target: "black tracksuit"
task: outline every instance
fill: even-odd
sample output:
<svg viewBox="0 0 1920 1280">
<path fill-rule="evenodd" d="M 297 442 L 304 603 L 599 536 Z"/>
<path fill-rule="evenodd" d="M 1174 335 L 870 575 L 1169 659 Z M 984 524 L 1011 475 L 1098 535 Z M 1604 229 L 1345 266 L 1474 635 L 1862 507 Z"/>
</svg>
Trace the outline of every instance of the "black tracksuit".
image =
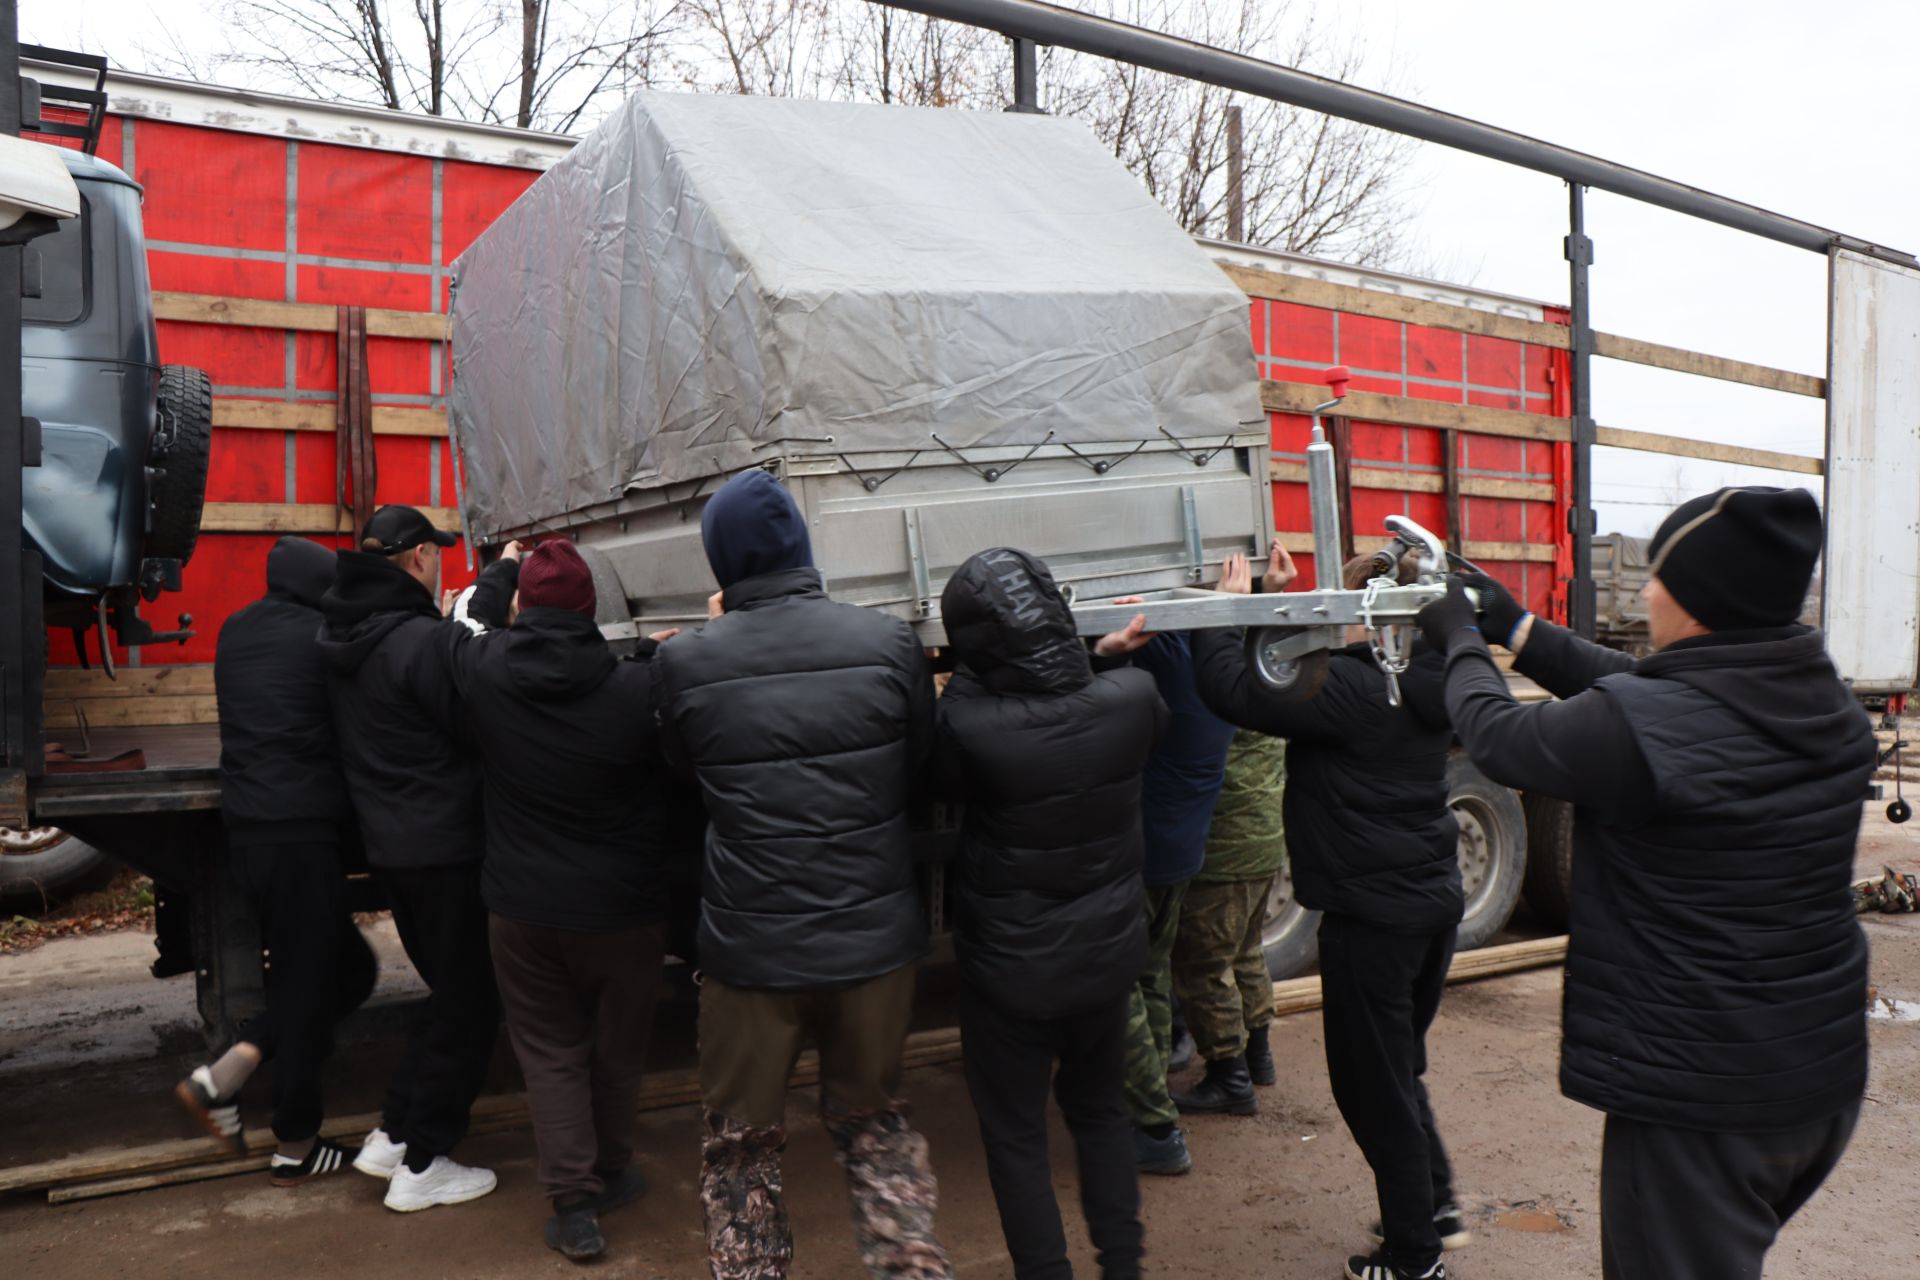
<svg viewBox="0 0 1920 1280">
<path fill-rule="evenodd" d="M 453 672 L 478 744 L 484 779 L 485 851 L 481 893 L 491 913 L 492 956 L 510 1036 L 526 1082 L 544 1192 L 558 1204 L 598 1195 L 631 1161 L 639 1088 L 662 971 L 665 924 L 673 883 L 698 862 L 703 820 L 694 786 L 668 773 L 659 752 L 649 669 L 651 640 L 636 661 L 617 662 L 591 618 L 570 610 L 529 606 L 508 630 L 492 632 L 453 651 Z"/>
<path fill-rule="evenodd" d="M 487 918 L 480 896 L 481 784 L 449 663 L 454 650 L 476 638 L 464 623 L 442 618 L 429 590 L 382 555 L 341 551 L 337 579 L 320 604 L 325 623 L 318 645 L 326 662 L 340 758 L 369 863 L 387 890 L 397 931 L 412 963 L 431 991 L 424 1012 L 416 1021 L 386 1099 L 382 1128 L 392 1140 L 407 1144 L 407 1166 L 418 1172 L 459 1142 L 488 1066 L 499 1013 L 487 942 Z M 490 625 L 503 626 L 517 575 L 517 561 L 502 559 L 483 571 L 468 612 Z"/>
<path fill-rule="evenodd" d="M 1456 632 L 1448 662 L 1447 702 L 1463 743 L 1490 778 L 1575 803 L 1575 858 L 1561 1066 L 1562 1092 L 1608 1113 L 1603 1180 L 1603 1257 L 1609 1277 L 1682 1277 L 1693 1280 L 1756 1276 L 1776 1231 L 1834 1167 L 1856 1120 L 1867 1074 L 1866 945 L 1850 897 L 1855 840 L 1876 753 L 1869 720 L 1837 676 L 1818 632 L 1800 626 L 1699 635 L 1636 662 L 1536 619 L 1515 667 L 1566 700 L 1526 708 L 1514 703 L 1476 632 Z"/>
<path fill-rule="evenodd" d="M 1078 1152 L 1083 1210 L 1105 1277 L 1137 1277 L 1143 1253 L 1132 1127 L 1122 1096 L 1129 992 L 1146 962 L 1148 944 L 1143 906 L 1142 771 L 1169 717 L 1150 674 L 1127 668 L 1095 675 L 1061 594 L 1037 559 L 1004 548 L 974 556 L 954 575 L 942 598 L 943 619 L 960 665 L 940 700 L 934 786 L 966 806 L 958 863 L 957 947 L 964 985 L 961 1013 L 965 1066 L 1008 1250 L 1019 1280 L 1054 1280 L 1071 1275 L 1048 1158 L 1046 1101 L 1050 1079 Z"/>
<path fill-rule="evenodd" d="M 1385 678 L 1364 643 L 1331 653 L 1327 681 L 1318 695 L 1300 703 L 1275 698 L 1246 662 L 1240 632 L 1214 631 L 1193 634 L 1200 690 L 1211 710 L 1237 725 L 1288 739 L 1288 782 L 1284 806 L 1294 892 L 1303 905 L 1324 912 L 1319 937 L 1326 1053 L 1331 1089 L 1353 1136 L 1374 1171 L 1387 1253 L 1397 1266 L 1419 1273 L 1442 1252 L 1433 1215 L 1454 1202 L 1451 1171 L 1422 1079 L 1427 1063 L 1424 1039 L 1438 1008 L 1464 904 L 1457 852 L 1457 825 L 1448 807 L 1445 774 L 1451 735 L 1443 705 L 1442 659 L 1420 643 L 1400 681 L 1402 705 L 1389 705 Z"/>
<path fill-rule="evenodd" d="M 267 1010 L 249 1021 L 240 1034 L 273 1061 L 274 1133 L 284 1142 L 300 1142 L 317 1134 L 324 1112 L 319 1072 L 332 1047 L 332 1024 L 365 1001 L 375 983 L 376 961 L 348 912 L 340 840 L 351 835 L 353 816 L 337 760 L 325 672 L 317 647 L 320 599 L 335 577 L 335 553 L 303 538 L 287 537 L 268 554 L 266 596 L 233 614 L 220 629 L 214 664 L 220 716 L 222 806 L 233 869 L 259 920 L 266 960 Z"/>
</svg>

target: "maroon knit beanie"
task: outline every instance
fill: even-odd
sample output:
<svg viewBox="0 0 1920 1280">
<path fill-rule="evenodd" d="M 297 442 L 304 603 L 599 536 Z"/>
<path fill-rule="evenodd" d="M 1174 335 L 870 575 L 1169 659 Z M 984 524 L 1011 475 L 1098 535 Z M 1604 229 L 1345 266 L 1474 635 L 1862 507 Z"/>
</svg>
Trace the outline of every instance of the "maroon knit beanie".
<svg viewBox="0 0 1920 1280">
<path fill-rule="evenodd" d="M 573 610 L 592 618 L 596 611 L 596 598 L 591 571 L 572 542 L 557 539 L 541 543 L 523 557 L 518 574 L 518 593 L 522 608 L 544 607 Z"/>
</svg>

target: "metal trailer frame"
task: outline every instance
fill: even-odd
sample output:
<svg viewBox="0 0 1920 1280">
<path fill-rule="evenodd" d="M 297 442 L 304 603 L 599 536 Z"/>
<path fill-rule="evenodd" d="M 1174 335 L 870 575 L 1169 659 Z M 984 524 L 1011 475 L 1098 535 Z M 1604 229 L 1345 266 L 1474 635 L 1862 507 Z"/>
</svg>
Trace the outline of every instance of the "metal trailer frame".
<svg viewBox="0 0 1920 1280">
<path fill-rule="evenodd" d="M 1585 228 L 1584 195 L 1589 186 L 1831 257 L 1844 250 L 1905 268 L 1920 266 L 1913 255 L 1536 138 L 1262 60 L 1112 20 L 1030 0 L 868 0 L 873 3 L 997 31 L 1014 42 L 1016 110 L 1040 111 L 1033 67 L 1037 45 L 1058 46 L 1317 111 L 1560 177 L 1569 184 L 1569 233 L 1564 242 L 1570 280 L 1573 417 L 1573 501 L 1567 516 L 1574 551 L 1570 622 L 1580 634 L 1591 637 L 1595 618 L 1595 587 L 1591 572 L 1594 519 L 1591 496 L 1592 451 L 1598 432 L 1592 413 L 1591 368 L 1596 343 L 1590 320 L 1590 273 L 1594 245 Z"/>
</svg>

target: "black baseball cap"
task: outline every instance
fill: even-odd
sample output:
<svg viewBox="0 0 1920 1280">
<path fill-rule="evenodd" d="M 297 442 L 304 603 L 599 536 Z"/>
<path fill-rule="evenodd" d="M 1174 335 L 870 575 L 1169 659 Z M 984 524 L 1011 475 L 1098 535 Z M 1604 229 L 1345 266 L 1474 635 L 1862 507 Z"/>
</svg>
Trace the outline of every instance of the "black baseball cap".
<svg viewBox="0 0 1920 1280">
<path fill-rule="evenodd" d="M 416 508 L 402 505 L 387 505 L 379 508 L 368 521 L 363 537 L 363 548 L 384 555 L 394 555 L 430 541 L 442 547 L 453 547 L 459 542 L 458 534 L 437 530 L 428 518 Z"/>
</svg>

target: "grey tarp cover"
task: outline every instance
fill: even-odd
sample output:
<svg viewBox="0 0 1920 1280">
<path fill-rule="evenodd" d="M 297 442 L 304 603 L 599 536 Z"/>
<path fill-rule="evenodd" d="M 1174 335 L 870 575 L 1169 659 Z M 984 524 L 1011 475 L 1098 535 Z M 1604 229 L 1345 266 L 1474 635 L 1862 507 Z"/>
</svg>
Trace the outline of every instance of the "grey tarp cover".
<svg viewBox="0 0 1920 1280">
<path fill-rule="evenodd" d="M 1262 420 L 1243 296 L 1079 122 L 1054 117 L 774 99 L 644 93 L 627 102 L 513 204 L 455 263 L 452 411 L 463 454 L 469 524 L 482 536 L 602 503 L 619 490 L 705 477 L 790 453 L 852 453 L 933 448 L 931 432 L 956 446 L 1098 443 L 1221 435 Z"/>
</svg>

